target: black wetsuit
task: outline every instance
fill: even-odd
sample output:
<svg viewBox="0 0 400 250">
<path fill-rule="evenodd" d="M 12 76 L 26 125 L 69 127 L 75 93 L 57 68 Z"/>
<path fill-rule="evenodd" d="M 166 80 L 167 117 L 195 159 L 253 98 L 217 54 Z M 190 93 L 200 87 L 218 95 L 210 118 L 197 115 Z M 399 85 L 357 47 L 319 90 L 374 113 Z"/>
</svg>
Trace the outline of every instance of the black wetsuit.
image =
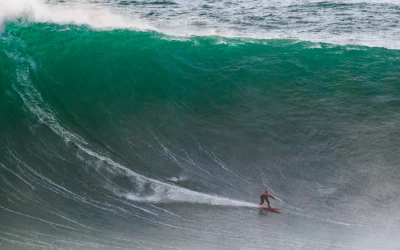
<svg viewBox="0 0 400 250">
<path fill-rule="evenodd" d="M 270 207 L 270 203 L 268 198 L 270 197 L 274 199 L 275 199 L 272 195 L 268 194 L 270 195 L 267 195 L 263 193 L 260 197 L 260 204 L 261 206 L 264 202 L 265 201 L 267 202 L 268 206 L 269 207 Z"/>
<path fill-rule="evenodd" d="M 267 203 L 269 207 L 270 206 L 270 202 L 269 201 L 268 196 L 263 194 L 263 195 L 260 196 L 260 204 L 261 206 L 264 202 L 264 199 Z"/>
</svg>

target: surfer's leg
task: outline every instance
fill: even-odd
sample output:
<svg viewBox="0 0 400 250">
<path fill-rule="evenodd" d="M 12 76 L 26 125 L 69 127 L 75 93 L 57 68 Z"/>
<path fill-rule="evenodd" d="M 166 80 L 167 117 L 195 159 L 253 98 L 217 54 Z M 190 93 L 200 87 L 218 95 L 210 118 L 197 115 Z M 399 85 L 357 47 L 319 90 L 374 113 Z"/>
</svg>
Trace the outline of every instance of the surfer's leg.
<svg viewBox="0 0 400 250">
<path fill-rule="evenodd" d="M 270 207 L 270 203 L 268 198 L 266 198 L 266 199 L 268 206 L 269 207 Z"/>
<path fill-rule="evenodd" d="M 260 199 L 260 204 L 261 206 L 264 202 L 264 198 L 261 194 Z"/>
</svg>

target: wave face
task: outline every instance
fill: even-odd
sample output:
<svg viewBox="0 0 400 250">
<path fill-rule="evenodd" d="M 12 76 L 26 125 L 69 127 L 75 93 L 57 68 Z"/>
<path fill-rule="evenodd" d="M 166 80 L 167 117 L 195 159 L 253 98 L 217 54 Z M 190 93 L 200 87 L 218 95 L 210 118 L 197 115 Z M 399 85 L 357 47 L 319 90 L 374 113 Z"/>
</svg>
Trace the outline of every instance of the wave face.
<svg viewBox="0 0 400 250">
<path fill-rule="evenodd" d="M 161 22 L 121 14 L 120 6 L 140 6 L 144 9 L 171 8 L 184 3 L 162 2 L 116 2 L 99 5 L 77 2 L 61 3 L 56 2 L 22 1 L 13 3 L 3 2 L 0 14 L 3 30 L 0 39 L 0 211 L 0 249 L 156 249 L 252 249 L 268 241 L 267 249 L 310 248 L 317 249 L 399 248 L 399 190 L 400 62 L 400 50 L 354 45 L 341 45 L 285 39 L 232 38 L 220 36 L 170 36 L 162 31 Z M 278 198 L 271 205 L 284 208 L 281 215 L 264 213 L 256 208 L 259 196 L 266 189 Z M 375 2 L 321 3 L 307 1 L 311 5 L 373 8 Z M 290 2 L 281 2 L 276 8 L 294 8 Z M 81 14 L 76 18 L 71 14 L 78 6 Z M 393 2 L 384 4 L 385 8 L 397 8 Z M 99 19 L 98 13 L 104 13 L 108 20 Z"/>
</svg>

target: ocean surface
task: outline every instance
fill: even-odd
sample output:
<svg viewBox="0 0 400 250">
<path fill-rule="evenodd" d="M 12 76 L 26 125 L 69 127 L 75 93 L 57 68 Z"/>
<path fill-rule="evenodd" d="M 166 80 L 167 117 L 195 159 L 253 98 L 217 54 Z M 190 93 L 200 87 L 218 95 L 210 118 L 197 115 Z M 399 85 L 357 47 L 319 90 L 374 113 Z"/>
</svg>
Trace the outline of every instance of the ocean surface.
<svg viewBox="0 0 400 250">
<path fill-rule="evenodd" d="M 400 249 L 400 1 L 378 0 L 309 1 L 273 0 L 192 0 L 122 0 L 76 1 L 0 0 L 0 249 L 10 250 L 25 249 L 244 249 Z M 270 205 L 282 208 L 281 214 L 258 209 L 259 195 L 266 189 L 277 198 Z"/>
</svg>

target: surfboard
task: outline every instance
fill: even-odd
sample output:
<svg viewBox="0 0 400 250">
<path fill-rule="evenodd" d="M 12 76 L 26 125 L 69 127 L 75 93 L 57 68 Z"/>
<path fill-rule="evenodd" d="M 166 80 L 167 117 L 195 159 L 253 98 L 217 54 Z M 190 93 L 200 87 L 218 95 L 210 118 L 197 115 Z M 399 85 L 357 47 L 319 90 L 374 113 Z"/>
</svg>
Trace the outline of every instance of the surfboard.
<svg viewBox="0 0 400 250">
<path fill-rule="evenodd" d="M 274 208 L 266 206 L 259 206 L 259 208 L 274 212 L 280 212 L 281 208 Z"/>
</svg>

